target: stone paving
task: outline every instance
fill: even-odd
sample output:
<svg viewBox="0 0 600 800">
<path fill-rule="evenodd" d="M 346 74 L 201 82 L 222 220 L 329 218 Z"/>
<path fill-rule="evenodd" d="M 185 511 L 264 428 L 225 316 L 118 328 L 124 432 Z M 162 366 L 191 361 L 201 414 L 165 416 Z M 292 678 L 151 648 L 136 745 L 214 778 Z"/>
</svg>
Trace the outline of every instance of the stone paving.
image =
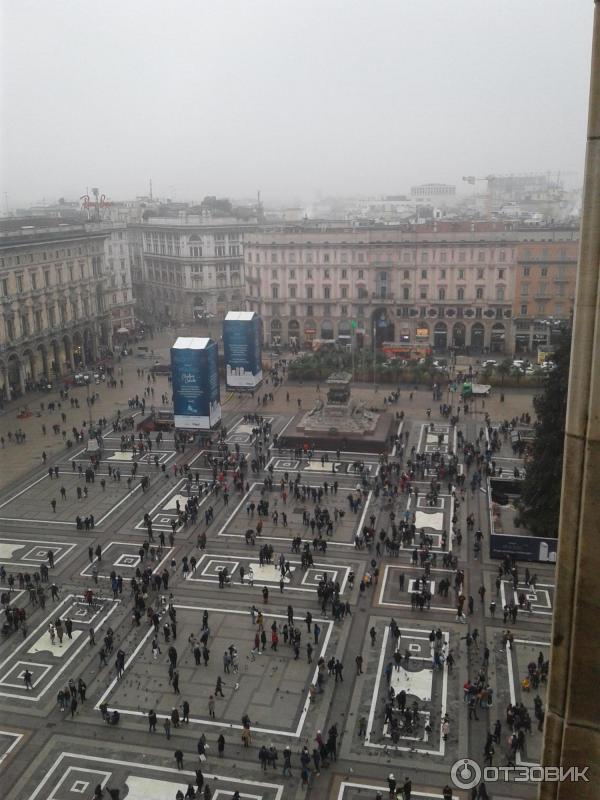
<svg viewBox="0 0 600 800">
<path fill-rule="evenodd" d="M 455 759 L 470 756 L 481 763 L 484 740 L 498 716 L 504 724 L 494 763 L 506 763 L 506 704 L 522 701 L 532 713 L 534 693 L 522 691 L 521 680 L 548 640 L 553 594 L 552 565 L 539 565 L 535 592 L 525 586 L 532 612 L 520 611 L 516 624 L 504 624 L 500 605 L 514 596 L 512 584 L 503 581 L 494 618 L 487 607 L 495 591 L 497 564 L 486 558 L 473 560 L 469 534 L 454 552 L 466 574 L 463 592 L 477 601 L 464 626 L 456 620 L 453 587 L 446 598 L 439 593 L 439 582 L 454 575 L 442 566 L 441 530 L 450 530 L 451 495 L 443 484 L 440 507 L 409 506 L 433 540 L 438 563 L 430 570 L 431 608 L 412 609 L 411 593 L 424 571 L 411 563 L 412 546 L 391 557 L 354 546 L 354 535 L 374 516 L 376 529 L 389 526 L 389 504 L 368 491 L 357 514 L 349 509 L 348 494 L 358 497 L 360 479 L 351 468 L 359 454 L 342 454 L 340 460 L 294 464 L 289 453 L 272 453 L 274 491 L 268 492 L 269 511 L 256 545 L 246 544 L 245 534 L 258 520 L 245 509 L 260 500 L 264 471 L 251 478 L 249 495 L 232 493 L 226 507 L 221 497 L 204 498 L 197 525 L 176 530 L 172 547 L 168 541 L 175 498 L 186 499 L 182 480 L 171 473 L 173 464 L 192 463 L 204 481 L 212 476 L 199 449 L 177 454 L 167 436 L 159 450 L 166 472 L 142 462 L 129 490 L 130 460 L 120 457 L 119 439 L 111 435 L 95 483 L 88 485 L 88 499 L 77 500 L 76 488 L 87 485 L 70 464 L 86 461 L 39 428 L 61 416 L 45 414 L 22 421 L 30 439 L 23 447 L 5 443 L 5 463 L 11 464 L 0 500 L 0 564 L 16 578 L 12 604 L 27 612 L 27 634 L 4 632 L 0 638 L 0 759 L 7 800 L 62 800 L 91 797 L 96 783 L 121 789 L 121 797 L 168 800 L 195 779 L 198 766 L 219 800 L 238 790 L 243 798 L 373 798 L 392 771 L 400 782 L 409 774 L 416 798 L 439 798 Z M 177 641 L 180 696 L 170 686 L 162 619 L 159 628 L 160 653 L 152 654 L 153 628 L 144 617 L 137 626 L 131 616 L 130 579 L 145 565 L 156 574 L 169 573 L 168 587 L 148 594 L 147 605 L 160 608 L 171 599 L 177 614 Z M 290 544 L 295 534 L 312 543 L 312 532 L 302 524 L 302 512 L 314 510 L 313 501 L 283 500 L 278 485 L 283 475 L 300 471 L 302 483 L 328 487 L 321 504 L 346 512 L 336 523 L 326 551 L 313 551 L 314 565 L 304 571 Z M 429 393 L 421 391 L 396 407 L 405 411 L 406 450 L 443 453 L 455 446 L 446 421 L 438 417 Z M 386 666 L 395 659 L 389 624 L 393 616 L 401 630 L 402 663 L 391 671 L 390 685 L 418 704 L 413 731 L 403 727 L 395 742 L 385 718 Z M 494 698 L 491 709 L 480 709 L 477 720 L 469 721 L 461 685 L 480 670 L 485 643 L 491 649 L 488 675 Z M 300 751 L 306 743 L 311 755 L 318 730 L 326 737 L 334 723 L 338 731 L 337 761 L 317 770 L 312 761 L 307 788 L 300 782 Z M 229 443 L 253 455 L 252 429 L 241 416 L 257 407 L 250 400 L 229 396 L 224 406 Z M 282 387 L 264 410 L 278 433 L 295 413 L 298 396 L 307 408 L 315 387 Z M 101 389 L 97 412 L 110 416 L 145 384 L 135 371 L 142 362 L 124 361 L 124 390 Z M 349 612 L 341 621 L 323 617 L 316 589 L 323 573 L 338 581 Z M 18 573 L 33 575 L 46 560 L 50 548 L 56 562 L 45 585 L 45 610 L 32 603 L 27 586 L 17 579 Z M 302 635 L 298 660 L 280 635 L 277 653 L 270 649 L 271 624 L 285 625 L 289 604 Z M 466 513 L 472 513 L 487 536 L 487 495 L 468 493 L 458 515 L 464 533 Z M 196 666 L 188 638 L 199 634 L 204 609 L 209 612 L 209 664 Z M 162 529 L 168 543 L 143 565 L 138 554 L 146 535 L 143 514 L 151 514 L 156 540 Z M 319 655 L 343 663 L 343 682 L 327 671 L 322 692 L 309 699 Z M 71 678 L 87 683 L 87 699 L 61 712 L 56 694 Z M 439 628 L 455 666 L 432 666 L 429 634 Z M 187 699 L 191 721 L 165 735 L 161 718 Z M 265 614 L 266 652 L 253 653 L 255 629 L 249 613 L 253 605 Z M 49 624 L 72 619 L 71 640 L 52 644 Z M 81 409 L 67 409 L 68 425 L 80 424 L 87 414 L 84 391 L 74 390 Z M 306 612 L 322 627 L 308 664 Z M 277 768 L 260 769 L 259 747 L 272 745 L 278 750 Z M 521 758 L 537 761 L 540 737 L 535 723 Z M 105 702 L 122 713 L 117 728 L 104 724 L 98 707 Z M 238 651 L 239 672 L 224 673 L 223 653 L 232 644 Z M 460 422 L 467 440 L 477 438 L 481 415 Z M 121 466 L 121 482 L 107 479 L 104 492 L 98 482 L 109 464 Z M 383 393 L 359 387 L 356 394 L 383 409 Z M 73 516 L 95 514 L 96 528 L 77 531 Z M 504 796 L 533 797 L 534 788 L 507 784 Z M 210 719 L 208 701 L 221 676 L 225 698 L 215 698 L 215 719 Z M 258 545 L 273 545 L 273 564 L 260 567 Z M 249 715 L 253 738 L 248 749 L 242 743 L 242 716 Z M 115 660 L 118 649 L 126 655 L 125 675 L 117 681 Z M 283 748 L 292 749 L 292 777 L 283 775 Z M 114 639 L 105 667 L 98 656 L 107 634 Z M 109 579 L 113 571 L 123 578 L 123 589 L 114 599 Z M 153 707 L 160 716 L 156 734 L 148 731 L 147 712 Z M 516 640 L 508 657 L 500 636 L 509 627 Z M 379 468 L 371 454 L 363 457 L 370 482 Z M 182 575 L 182 557 L 197 559 L 196 572 Z M 89 609 L 82 595 L 90 587 L 102 598 Z M 291 564 L 280 592 L 279 555 Z M 479 651 L 468 647 L 464 636 L 478 628 Z M 103 555 L 95 570 L 88 551 L 99 544 Z M 200 762 L 196 743 L 205 734 L 207 761 Z M 360 578 L 377 570 L 374 584 L 360 591 Z M 218 572 L 226 565 L 231 583 L 219 589 Z M 253 585 L 241 580 L 240 565 L 254 572 Z M 59 481 L 46 476 L 50 465 L 59 465 Z M 530 410 L 529 399 L 522 395 L 514 409 Z M 206 527 L 203 511 L 213 505 L 214 520 Z M 15 428 L 10 412 L 0 419 L 0 426 Z M 24 688 L 24 668 L 32 672 L 32 689 Z M 218 755 L 217 736 L 226 737 L 223 758 Z M 182 750 L 184 770 L 178 770 L 173 755 Z M 149 491 L 141 492 L 140 476 L 150 476 Z M 197 535 L 206 531 L 206 550 L 197 547 Z M 485 605 L 476 596 L 479 585 L 487 587 Z M 158 379 L 154 393 L 168 391 L 165 379 Z M 51 600 L 49 584 L 58 583 L 59 598 Z M 433 432 L 423 411 L 432 405 Z M 448 713 L 449 730 L 444 740 L 441 722 Z M 419 486 L 420 500 L 427 491 L 427 478 Z M 59 491 L 64 482 L 68 498 L 62 502 Z M 48 453 L 47 466 L 39 458 L 42 448 Z M 400 498 L 397 508 L 404 511 L 408 498 Z M 56 516 L 49 504 L 57 492 Z M 281 511 L 288 513 L 288 527 L 282 525 Z M 337 496 L 328 488 L 338 480 Z M 96 644 L 88 643 L 92 627 Z"/>
</svg>

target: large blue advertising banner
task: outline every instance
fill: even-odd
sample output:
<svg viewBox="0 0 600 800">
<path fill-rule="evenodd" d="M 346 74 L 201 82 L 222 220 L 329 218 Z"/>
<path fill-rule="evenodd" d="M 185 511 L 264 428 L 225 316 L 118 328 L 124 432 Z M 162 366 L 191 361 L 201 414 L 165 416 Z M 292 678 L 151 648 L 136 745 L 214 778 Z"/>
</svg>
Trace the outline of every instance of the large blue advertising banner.
<svg viewBox="0 0 600 800">
<path fill-rule="evenodd" d="M 197 338 L 179 337 L 171 349 L 171 364 L 175 428 L 210 430 L 221 419 L 220 392 L 218 365 L 218 349 L 215 342 L 206 338 Z"/>
<path fill-rule="evenodd" d="M 255 389 L 262 381 L 262 334 L 260 317 L 254 312 L 229 312 L 224 320 L 223 333 L 224 350 L 226 367 L 226 387 L 237 390 L 244 389 Z"/>
</svg>

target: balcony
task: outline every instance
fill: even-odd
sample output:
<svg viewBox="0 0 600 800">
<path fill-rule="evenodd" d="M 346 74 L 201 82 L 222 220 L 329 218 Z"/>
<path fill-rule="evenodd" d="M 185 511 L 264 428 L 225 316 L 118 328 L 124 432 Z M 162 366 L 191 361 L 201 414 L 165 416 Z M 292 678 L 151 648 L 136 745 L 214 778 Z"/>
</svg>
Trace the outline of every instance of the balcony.
<svg viewBox="0 0 600 800">
<path fill-rule="evenodd" d="M 379 304 L 392 304 L 395 302 L 393 293 L 389 292 L 383 292 L 373 292 L 371 296 L 372 300 Z"/>
</svg>

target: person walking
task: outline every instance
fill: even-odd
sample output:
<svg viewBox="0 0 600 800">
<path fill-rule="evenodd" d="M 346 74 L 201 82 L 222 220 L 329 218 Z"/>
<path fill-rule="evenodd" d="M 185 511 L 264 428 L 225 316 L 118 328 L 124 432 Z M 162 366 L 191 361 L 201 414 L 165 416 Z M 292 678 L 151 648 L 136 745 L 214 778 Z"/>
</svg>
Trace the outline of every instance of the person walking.
<svg viewBox="0 0 600 800">
<path fill-rule="evenodd" d="M 184 769 L 183 758 L 183 752 L 179 749 L 177 749 L 174 753 L 174 757 L 176 761 L 177 767 L 178 770 L 182 770 Z"/>
<path fill-rule="evenodd" d="M 164 721 L 163 722 L 163 727 L 165 731 L 165 736 L 168 741 L 171 737 L 171 721 L 169 717 L 165 717 Z"/>
<path fill-rule="evenodd" d="M 225 738 L 223 734 L 221 733 L 218 738 L 217 742 L 218 750 L 219 757 L 223 757 L 225 746 Z"/>
<path fill-rule="evenodd" d="M 209 714 L 210 719 L 215 719 L 215 701 L 213 695 L 210 695 L 208 702 L 208 706 Z"/>
</svg>

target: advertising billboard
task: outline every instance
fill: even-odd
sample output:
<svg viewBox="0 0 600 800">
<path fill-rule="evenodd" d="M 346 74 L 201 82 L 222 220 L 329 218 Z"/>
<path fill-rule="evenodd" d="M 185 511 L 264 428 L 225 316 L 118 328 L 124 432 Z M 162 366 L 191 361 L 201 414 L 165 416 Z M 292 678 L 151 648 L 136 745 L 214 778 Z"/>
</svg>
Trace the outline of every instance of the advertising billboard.
<svg viewBox="0 0 600 800">
<path fill-rule="evenodd" d="M 226 371 L 226 384 L 228 389 L 238 390 L 254 390 L 262 381 L 262 337 L 260 317 L 254 312 L 229 312 L 224 320 L 223 329 L 223 336 Z"/>
<path fill-rule="evenodd" d="M 216 342 L 208 338 L 179 337 L 171 349 L 171 366 L 174 407 L 174 419 L 176 428 L 192 430 L 211 430 L 221 419 L 218 349 Z"/>
</svg>

